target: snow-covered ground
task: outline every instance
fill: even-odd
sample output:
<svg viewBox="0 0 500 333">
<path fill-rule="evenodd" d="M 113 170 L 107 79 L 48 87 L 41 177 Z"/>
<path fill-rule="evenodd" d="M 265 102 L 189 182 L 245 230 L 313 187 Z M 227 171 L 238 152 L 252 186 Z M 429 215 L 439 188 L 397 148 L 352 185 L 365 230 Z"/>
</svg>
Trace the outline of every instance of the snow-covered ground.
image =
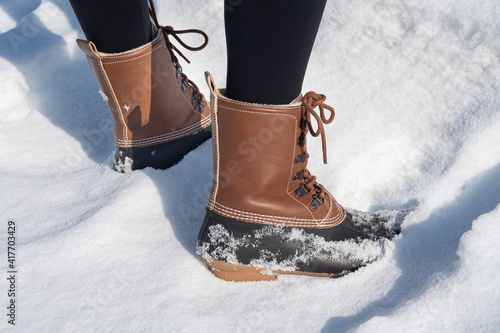
<svg viewBox="0 0 500 333">
<path fill-rule="evenodd" d="M 387 1 L 329 1 L 303 88 L 325 93 L 337 113 L 336 120 L 326 127 L 330 164 L 323 166 L 319 140 L 310 139 L 311 169 L 345 206 L 371 211 L 379 209 L 414 209 L 404 221 L 402 233 L 390 245 L 382 259 L 338 280 L 283 275 L 275 282 L 229 283 L 213 277 L 195 255 L 195 244 L 211 179 L 211 142 L 206 143 L 168 171 L 146 170 L 120 175 L 112 169 L 113 142 L 111 117 L 83 53 L 78 50 L 73 39 L 84 36 L 67 0 L 0 1 L 0 219 L 2 227 L 0 231 L 0 330 L 8 331 L 7 221 L 16 222 L 16 328 L 23 332 L 115 332 L 138 331 L 213 332 L 312 331 L 335 332 L 500 332 L 500 9 L 498 0 Z M 160 1 L 158 8 L 160 21 L 180 29 L 196 27 L 205 30 L 212 40 L 204 51 L 187 54 L 193 65 L 184 65 L 185 72 L 208 93 L 203 81 L 203 71 L 210 70 L 220 87 L 224 86 L 226 67 L 222 0 L 198 1 Z"/>
</svg>

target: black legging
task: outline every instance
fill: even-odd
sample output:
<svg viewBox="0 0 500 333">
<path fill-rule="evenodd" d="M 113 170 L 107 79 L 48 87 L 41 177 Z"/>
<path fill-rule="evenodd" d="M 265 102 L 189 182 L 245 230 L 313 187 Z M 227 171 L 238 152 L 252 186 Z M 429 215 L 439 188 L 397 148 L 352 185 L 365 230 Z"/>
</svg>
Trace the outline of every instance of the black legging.
<svg viewBox="0 0 500 333">
<path fill-rule="evenodd" d="M 225 22 L 227 53 L 227 78 L 226 91 L 227 97 L 246 102 L 270 104 L 287 104 L 299 95 L 310 55 L 327 0 L 225 0 Z M 152 28 L 148 11 L 148 0 L 69 0 L 88 40 L 92 40 L 100 51 L 113 53 L 126 51 L 144 44 L 152 40 Z"/>
<path fill-rule="evenodd" d="M 147 43 L 153 39 L 152 32 L 152 24 L 149 18 L 149 11 L 148 0 L 69 0 L 72 6 L 76 16 L 87 39 L 95 44 L 99 51 L 109 53 L 117 53 L 129 50 Z"/>
</svg>

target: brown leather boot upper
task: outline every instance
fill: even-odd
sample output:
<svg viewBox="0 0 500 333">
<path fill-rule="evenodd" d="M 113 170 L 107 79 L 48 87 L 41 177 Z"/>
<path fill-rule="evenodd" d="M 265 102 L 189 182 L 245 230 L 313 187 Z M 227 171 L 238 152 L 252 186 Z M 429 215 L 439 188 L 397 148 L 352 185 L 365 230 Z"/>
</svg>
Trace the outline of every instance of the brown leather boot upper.
<svg viewBox="0 0 500 333">
<path fill-rule="evenodd" d="M 157 37 L 151 42 L 145 45 L 126 52 L 115 54 L 100 53 L 92 42 L 77 40 L 78 45 L 87 56 L 101 89 L 101 93 L 106 101 L 115 122 L 115 140 L 117 147 L 141 147 L 154 145 L 177 139 L 197 132 L 210 125 L 210 107 L 196 85 L 185 76 L 173 52 L 173 46 L 168 40 L 169 34 L 178 39 L 177 34 L 188 32 L 198 32 L 198 30 L 176 31 L 169 27 L 159 27 Z M 206 41 L 201 47 L 189 49 L 196 50 L 205 47 Z"/>
<path fill-rule="evenodd" d="M 304 228 L 327 228 L 337 225 L 343 221 L 346 215 L 343 208 L 328 191 L 316 182 L 316 177 L 312 176 L 307 169 L 306 135 L 309 131 L 315 136 L 321 135 L 325 146 L 323 123 L 330 123 L 334 117 L 333 109 L 324 104 L 324 96 L 310 92 L 298 98 L 289 105 L 264 105 L 240 102 L 224 97 L 216 88 L 212 77 L 207 72 L 207 81 L 211 91 L 214 161 L 214 179 L 207 207 L 219 215 L 246 222 Z M 318 121 L 318 130 L 314 131 L 311 124 L 311 115 Z M 325 108 L 332 112 L 330 118 L 325 117 Z M 317 106 L 320 110 L 320 116 L 314 110 Z"/>
</svg>

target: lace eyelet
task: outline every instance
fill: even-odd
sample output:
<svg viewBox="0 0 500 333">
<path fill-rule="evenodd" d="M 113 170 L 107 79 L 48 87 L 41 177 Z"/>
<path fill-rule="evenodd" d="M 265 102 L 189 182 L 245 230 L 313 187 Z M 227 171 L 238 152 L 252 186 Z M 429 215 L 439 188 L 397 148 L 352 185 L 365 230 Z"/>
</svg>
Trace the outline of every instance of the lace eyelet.
<svg viewBox="0 0 500 333">
<path fill-rule="evenodd" d="M 203 113 L 206 105 L 206 103 L 199 103 L 198 105 L 198 109 L 200 113 Z"/>
<path fill-rule="evenodd" d="M 305 184 L 301 184 L 294 192 L 295 195 L 300 198 L 301 197 L 310 192 L 310 191 L 305 188 L 304 185 Z"/>
<path fill-rule="evenodd" d="M 184 81 L 182 81 L 181 88 L 182 92 L 185 92 L 187 89 L 187 83 Z"/>
<path fill-rule="evenodd" d="M 180 67 L 176 67 L 176 78 L 179 78 L 182 73 L 182 68 Z"/>
<path fill-rule="evenodd" d="M 319 206 L 323 204 L 319 199 L 314 196 L 314 199 L 311 204 L 310 207 L 312 211 L 316 211 L 319 207 Z"/>
<path fill-rule="evenodd" d="M 302 134 L 301 134 L 298 139 L 297 143 L 298 145 L 303 147 L 304 145 L 305 147 L 306 141 L 306 137 Z"/>
<path fill-rule="evenodd" d="M 302 171 L 298 172 L 295 174 L 293 179 L 295 180 L 302 179 L 303 179 L 304 170 L 300 170 Z"/>
<path fill-rule="evenodd" d="M 296 164 L 305 162 L 306 158 L 306 154 L 304 152 L 303 154 L 296 156 L 295 161 Z"/>
<path fill-rule="evenodd" d="M 299 122 L 299 128 L 302 128 L 300 129 L 305 130 L 307 126 L 307 122 L 303 119 L 301 118 Z"/>
</svg>

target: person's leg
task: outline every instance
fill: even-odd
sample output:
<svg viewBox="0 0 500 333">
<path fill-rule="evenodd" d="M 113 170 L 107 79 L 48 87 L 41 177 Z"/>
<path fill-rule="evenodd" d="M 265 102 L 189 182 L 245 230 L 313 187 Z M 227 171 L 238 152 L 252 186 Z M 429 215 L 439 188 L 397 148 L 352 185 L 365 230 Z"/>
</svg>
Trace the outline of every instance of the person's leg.
<svg viewBox="0 0 500 333">
<path fill-rule="evenodd" d="M 71 4 L 84 33 L 87 39 L 93 42 L 101 52 L 112 53 L 116 53 L 129 50 L 145 44 L 153 39 L 152 23 L 149 17 L 149 13 L 148 0 L 70 0 Z"/>
<path fill-rule="evenodd" d="M 310 0 L 306 1 L 290 0 L 256 0 L 235 2 L 230 0 L 225 0 L 225 23 L 227 50 L 227 75 L 226 90 L 227 96 L 233 99 L 254 103 L 277 104 L 285 104 L 289 103 L 300 94 L 303 80 L 310 55 L 322 17 L 326 0 Z"/>
<path fill-rule="evenodd" d="M 309 92 L 298 98 L 307 64 L 326 1 L 246 0 L 237 5 L 226 0 L 226 23 L 228 54 L 227 92 L 219 93 L 211 75 L 207 73 L 207 81 L 210 87 L 215 129 L 213 138 L 214 152 L 214 180 L 198 241 L 198 253 L 207 263 L 213 274 L 222 279 L 236 281 L 271 280 L 282 273 L 329 277 L 341 276 L 373 261 L 382 251 L 380 239 L 391 238 L 400 231 L 397 214 L 371 214 L 345 210 L 308 169 L 307 135 L 321 136 L 324 160 L 326 164 L 326 141 L 324 125 L 331 123 L 335 114 L 334 109 L 325 103 L 325 95 Z"/>
</svg>

